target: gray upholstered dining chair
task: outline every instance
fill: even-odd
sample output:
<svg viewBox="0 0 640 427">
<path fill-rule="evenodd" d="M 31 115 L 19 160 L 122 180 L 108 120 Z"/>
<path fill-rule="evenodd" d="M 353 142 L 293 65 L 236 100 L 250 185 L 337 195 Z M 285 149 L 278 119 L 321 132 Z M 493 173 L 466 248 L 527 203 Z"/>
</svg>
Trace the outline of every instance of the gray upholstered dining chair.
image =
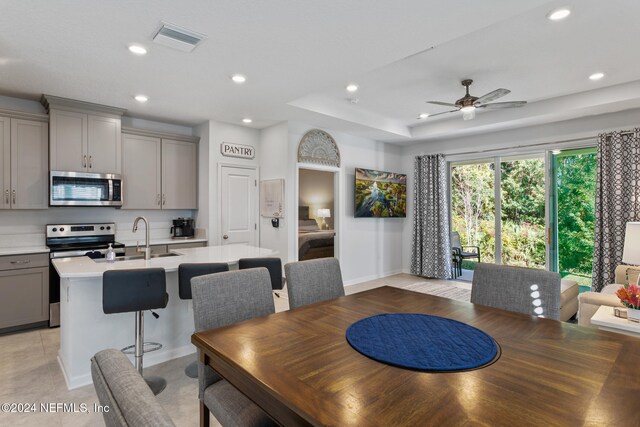
<svg viewBox="0 0 640 427">
<path fill-rule="evenodd" d="M 129 426 L 152 427 L 164 427 L 175 426 L 171 418 L 162 407 L 145 381 L 129 360 L 121 351 L 114 349 L 108 349 L 98 352 L 91 360 L 91 374 L 98 399 L 101 405 L 110 409 L 102 412 L 106 427 L 125 427 Z"/>
<path fill-rule="evenodd" d="M 250 319 L 274 313 L 275 309 L 272 293 L 270 274 L 266 268 L 255 268 L 253 269 L 231 271 L 196 277 L 191 280 L 192 297 L 196 332 L 217 328 Z M 198 361 L 199 398 L 222 426 L 269 426 L 276 425 L 271 418 L 239 391 L 210 368 Z"/>
<path fill-rule="evenodd" d="M 285 274 L 287 282 L 287 289 L 290 308 L 293 309 L 301 306 L 344 296 L 345 294 L 339 263 L 336 258 L 322 258 L 316 259 L 289 263 L 285 265 Z"/>
<path fill-rule="evenodd" d="M 482 263 L 478 263 L 474 271 L 471 295 L 471 303 L 480 304 L 502 309 L 558 320 L 560 316 L 560 295 L 561 279 L 559 274 L 544 270 Z"/>
</svg>

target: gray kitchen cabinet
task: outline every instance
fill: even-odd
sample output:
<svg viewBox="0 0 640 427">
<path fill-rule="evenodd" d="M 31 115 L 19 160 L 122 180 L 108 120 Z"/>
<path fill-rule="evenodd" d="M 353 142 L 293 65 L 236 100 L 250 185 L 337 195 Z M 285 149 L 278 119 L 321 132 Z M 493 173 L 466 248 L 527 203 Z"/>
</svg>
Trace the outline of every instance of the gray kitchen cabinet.
<svg viewBox="0 0 640 427">
<path fill-rule="evenodd" d="M 49 164 L 50 170 L 99 173 L 109 173 L 120 174 L 122 170 L 121 160 L 122 154 L 121 117 L 125 110 L 121 109 L 45 95 L 42 102 L 49 111 L 50 121 L 50 155 Z"/>
<path fill-rule="evenodd" d="M 48 126 L 46 122 L 4 117 L 0 117 L 0 181 L 2 194 L 0 204 L 0 209 L 48 209 Z"/>
<path fill-rule="evenodd" d="M 159 138 L 136 135 L 123 134 L 123 157 L 122 161 L 123 179 L 123 209 L 161 209 L 161 139 Z"/>
<path fill-rule="evenodd" d="M 50 170 L 121 174 L 121 152 L 122 148 L 121 133 L 121 119 L 117 117 L 95 115 L 77 112 L 51 109 L 50 113 L 51 133 L 50 147 L 51 147 Z"/>
<path fill-rule="evenodd" d="M 88 172 L 105 173 L 113 173 L 120 174 L 122 170 L 121 163 L 122 154 L 121 127 L 121 121 L 120 117 L 107 117 L 88 114 L 88 121 L 87 151 L 88 157 Z"/>
<path fill-rule="evenodd" d="M 197 145 L 191 137 L 189 141 L 183 141 L 151 135 L 146 135 L 144 131 L 133 133 L 123 133 L 123 204 L 122 209 L 197 209 Z"/>
<path fill-rule="evenodd" d="M 26 325 L 43 324 L 49 320 L 49 279 L 48 254 L 28 254 L 15 256 L 0 256 L 0 329 L 10 328 L 14 329 Z"/>
<path fill-rule="evenodd" d="M 162 139 L 162 205 L 163 209 L 197 209 L 197 145 L 189 142 L 171 140 L 169 139 Z"/>
</svg>

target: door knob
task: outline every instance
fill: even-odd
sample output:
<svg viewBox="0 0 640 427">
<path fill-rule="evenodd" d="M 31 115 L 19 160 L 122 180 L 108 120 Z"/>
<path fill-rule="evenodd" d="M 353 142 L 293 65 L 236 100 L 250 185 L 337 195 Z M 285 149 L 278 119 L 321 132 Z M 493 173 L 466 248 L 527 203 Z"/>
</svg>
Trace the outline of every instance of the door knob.
<svg viewBox="0 0 640 427">
<path fill-rule="evenodd" d="M 229 237 L 226 233 L 224 236 L 223 234 L 223 239 L 225 239 L 225 240 L 229 238 Z"/>
</svg>

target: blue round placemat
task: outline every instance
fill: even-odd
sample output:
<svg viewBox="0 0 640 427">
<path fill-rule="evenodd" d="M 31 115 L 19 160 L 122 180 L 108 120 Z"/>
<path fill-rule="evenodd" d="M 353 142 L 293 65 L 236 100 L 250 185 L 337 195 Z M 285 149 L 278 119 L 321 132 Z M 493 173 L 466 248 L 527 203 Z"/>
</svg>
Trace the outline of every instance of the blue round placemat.
<svg viewBox="0 0 640 427">
<path fill-rule="evenodd" d="M 346 339 L 355 350 L 372 359 L 395 366 L 425 371 L 457 371 L 477 368 L 492 362 L 498 354 L 499 347 L 492 337 L 479 329 L 455 320 L 435 316 L 420 314 L 395 313 L 372 316 L 353 323 L 346 331 Z"/>
</svg>

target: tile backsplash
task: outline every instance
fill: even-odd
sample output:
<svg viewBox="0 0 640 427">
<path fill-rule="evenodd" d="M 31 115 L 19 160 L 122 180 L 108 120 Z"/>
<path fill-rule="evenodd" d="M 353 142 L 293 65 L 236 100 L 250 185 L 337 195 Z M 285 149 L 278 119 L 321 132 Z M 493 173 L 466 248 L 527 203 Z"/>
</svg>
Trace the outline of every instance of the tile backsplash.
<svg viewBox="0 0 640 427">
<path fill-rule="evenodd" d="M 141 214 L 148 219 L 150 226 L 150 236 L 152 240 L 162 240 L 170 238 L 170 230 L 173 219 L 180 217 L 189 217 L 196 218 L 197 211 L 186 210 L 154 211 L 121 210 L 110 208 L 50 208 L 46 210 L 32 210 L 0 211 L 0 248 L 23 247 L 36 247 L 45 245 L 45 225 L 50 224 L 56 224 L 93 223 L 112 222 L 116 224 L 116 240 L 126 243 L 135 243 L 136 239 L 144 243 L 145 235 L 144 225 L 140 224 L 137 232 L 133 234 L 132 229 L 134 219 Z M 198 230 L 202 235 L 207 233 L 203 230 Z"/>
</svg>

